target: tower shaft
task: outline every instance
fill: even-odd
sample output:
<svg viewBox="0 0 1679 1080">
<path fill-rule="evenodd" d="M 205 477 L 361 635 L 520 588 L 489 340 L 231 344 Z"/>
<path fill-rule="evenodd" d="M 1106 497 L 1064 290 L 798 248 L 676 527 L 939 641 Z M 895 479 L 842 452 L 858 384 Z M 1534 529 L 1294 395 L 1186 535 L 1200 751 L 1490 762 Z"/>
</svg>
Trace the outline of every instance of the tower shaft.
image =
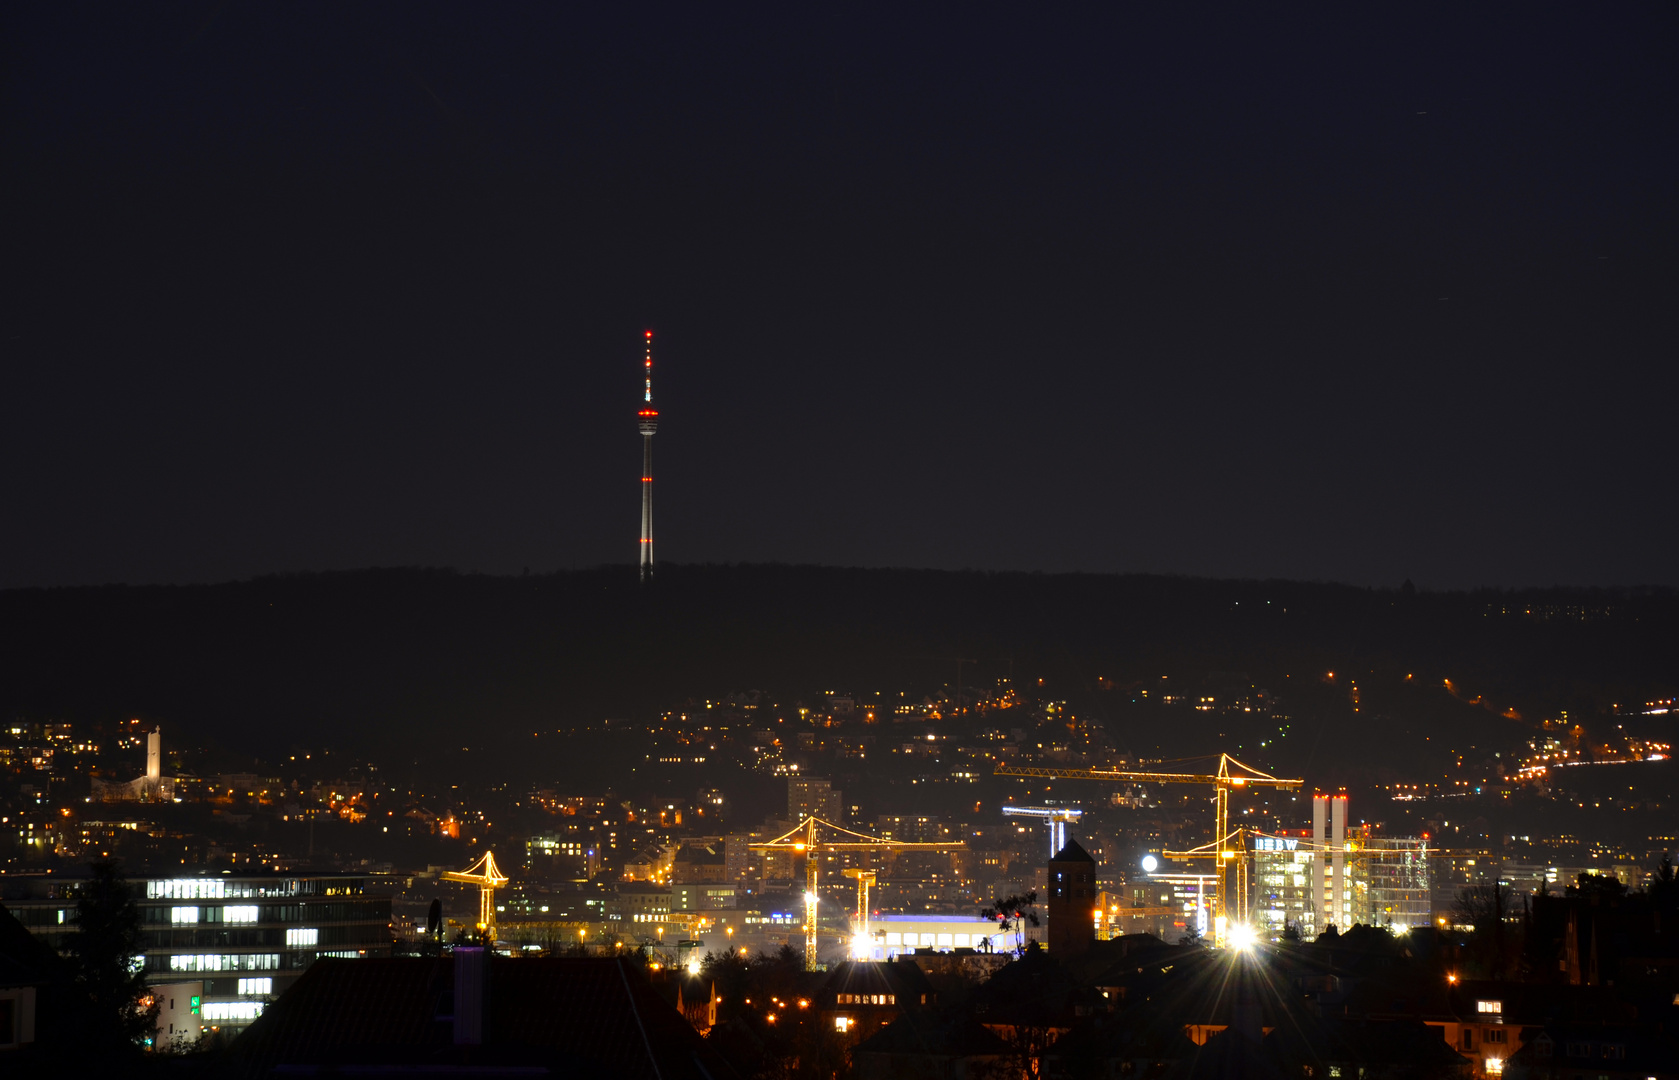
<svg viewBox="0 0 1679 1080">
<path fill-rule="evenodd" d="M 641 486 L 642 496 L 640 547 L 640 579 L 644 582 L 652 575 L 654 564 L 652 509 L 653 479 L 652 468 L 652 433 L 643 433 L 644 449 Z"/>
</svg>

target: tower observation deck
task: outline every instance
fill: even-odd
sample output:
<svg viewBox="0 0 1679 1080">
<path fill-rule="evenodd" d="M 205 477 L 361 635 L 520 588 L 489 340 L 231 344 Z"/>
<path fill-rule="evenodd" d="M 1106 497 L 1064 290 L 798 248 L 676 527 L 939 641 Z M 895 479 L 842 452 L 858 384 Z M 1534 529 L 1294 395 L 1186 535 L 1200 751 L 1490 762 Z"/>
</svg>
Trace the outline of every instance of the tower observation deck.
<svg viewBox="0 0 1679 1080">
<path fill-rule="evenodd" d="M 652 576 L 654 567 L 652 512 L 652 441 L 657 429 L 658 412 L 653 406 L 651 383 L 652 361 L 651 353 L 652 331 L 645 331 L 644 401 L 638 413 L 638 428 L 643 438 L 643 465 L 641 475 L 642 504 L 639 561 L 640 580 L 645 583 Z"/>
</svg>

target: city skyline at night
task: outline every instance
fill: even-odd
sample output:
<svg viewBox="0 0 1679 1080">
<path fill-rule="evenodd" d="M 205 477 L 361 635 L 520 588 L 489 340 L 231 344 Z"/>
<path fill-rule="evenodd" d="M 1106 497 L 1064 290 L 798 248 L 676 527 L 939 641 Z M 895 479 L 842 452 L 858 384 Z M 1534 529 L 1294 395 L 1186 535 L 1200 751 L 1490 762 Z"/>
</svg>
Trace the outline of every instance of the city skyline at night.
<svg viewBox="0 0 1679 1080">
<path fill-rule="evenodd" d="M 1078 1080 L 1082 1077 L 1679 1080 L 1679 508 L 1670 416 L 1675 275 L 1679 6 L 1640 1 L 1598 7 L 748 6 L 352 3 L 91 3 L 9 6 L 1 16 L 0 177 L 6 184 L 0 449 L 0 1075 L 279 1078 L 302 1075 L 601 1077 L 605 1080 Z M 640 531 L 629 556 L 632 368 Z"/>
</svg>

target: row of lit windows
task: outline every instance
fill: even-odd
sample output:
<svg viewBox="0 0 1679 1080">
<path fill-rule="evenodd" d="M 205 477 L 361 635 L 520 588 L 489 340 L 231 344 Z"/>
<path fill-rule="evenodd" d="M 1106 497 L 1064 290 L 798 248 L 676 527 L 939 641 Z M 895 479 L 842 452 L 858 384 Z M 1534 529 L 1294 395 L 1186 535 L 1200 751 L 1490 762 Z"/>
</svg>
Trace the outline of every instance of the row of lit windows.
<svg viewBox="0 0 1679 1080">
<path fill-rule="evenodd" d="M 836 998 L 836 1003 L 840 1005 L 895 1005 L 895 994 L 857 994 L 839 993 Z"/>
<path fill-rule="evenodd" d="M 310 947 L 319 944 L 319 928 L 286 928 L 285 933 L 285 943 L 287 947 Z M 224 922 L 235 923 L 254 923 L 257 919 L 257 907 L 231 906 L 224 909 Z M 175 907 L 171 911 L 171 923 L 179 925 L 199 924 L 200 910 L 197 906 Z"/>
<path fill-rule="evenodd" d="M 221 900 L 230 897 L 249 897 L 258 893 L 254 891 L 262 888 L 262 895 L 272 895 L 272 887 L 264 887 L 244 882 L 229 882 L 217 877 L 190 877 L 156 882 L 146 882 L 146 900 Z M 297 890 L 297 882 L 291 882 L 293 888 L 281 895 L 289 895 Z"/>
<path fill-rule="evenodd" d="M 272 993 L 272 977 L 255 977 L 251 978 L 239 978 L 237 993 L 242 996 L 251 995 L 268 995 Z"/>
<path fill-rule="evenodd" d="M 201 1007 L 201 1018 L 206 1021 L 217 1021 L 254 1020 L 264 1011 L 264 1002 L 206 1002 Z"/>
<path fill-rule="evenodd" d="M 202 915 L 204 921 L 216 922 L 216 908 L 202 909 L 197 905 L 175 906 L 170 909 L 170 923 L 178 925 L 199 923 Z M 230 905 L 220 909 L 221 917 L 219 921 L 226 923 L 254 923 L 258 921 L 259 909 L 254 905 Z"/>
<path fill-rule="evenodd" d="M 146 884 L 146 898 L 151 899 L 233 899 L 308 896 L 343 896 L 362 895 L 365 883 L 362 879 L 331 880 L 278 880 L 270 882 L 239 881 L 220 878 L 193 878 L 187 879 L 148 880 Z"/>
<path fill-rule="evenodd" d="M 885 936 L 885 945 L 890 946 L 917 947 L 941 947 L 952 948 L 979 947 L 988 939 L 988 935 L 978 934 L 922 933 L 918 934 L 913 932 L 903 933 L 888 931 Z"/>
<path fill-rule="evenodd" d="M 271 970 L 280 968 L 280 956 L 276 954 L 178 954 L 169 956 L 169 970 L 193 972 L 202 971 Z"/>
</svg>

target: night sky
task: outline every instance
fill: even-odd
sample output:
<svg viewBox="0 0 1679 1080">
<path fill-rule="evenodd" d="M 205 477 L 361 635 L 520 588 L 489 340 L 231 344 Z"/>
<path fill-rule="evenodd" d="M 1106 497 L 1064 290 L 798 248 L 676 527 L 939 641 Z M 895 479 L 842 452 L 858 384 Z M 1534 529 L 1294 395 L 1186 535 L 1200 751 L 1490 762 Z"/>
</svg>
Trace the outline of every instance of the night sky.
<svg viewBox="0 0 1679 1080">
<path fill-rule="evenodd" d="M 217 581 L 271 572 L 402 565 L 536 573 L 637 558 L 639 335 L 656 331 L 656 529 L 660 560 L 1160 572 L 1422 586 L 1679 583 L 1679 450 L 1675 437 L 1678 8 L 1671 4 L 1182 8 L 1169 5 L 823 5 L 439 4 L 8 4 L 0 30 L 5 345 L 0 371 L 0 586 Z"/>
</svg>

